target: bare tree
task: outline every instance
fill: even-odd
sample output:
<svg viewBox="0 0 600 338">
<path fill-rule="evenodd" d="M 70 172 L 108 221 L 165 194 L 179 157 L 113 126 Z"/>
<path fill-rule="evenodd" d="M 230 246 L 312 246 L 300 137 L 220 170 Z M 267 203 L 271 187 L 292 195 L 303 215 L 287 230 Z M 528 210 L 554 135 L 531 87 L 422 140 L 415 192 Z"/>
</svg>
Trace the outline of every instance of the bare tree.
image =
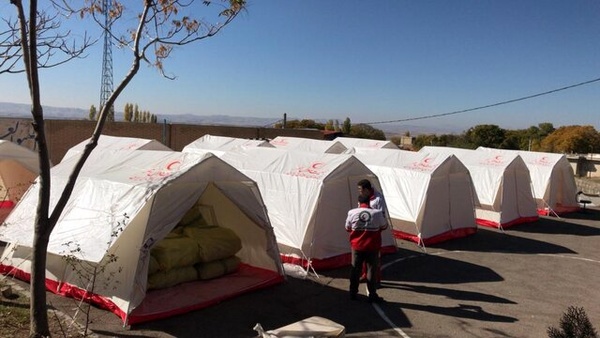
<svg viewBox="0 0 600 338">
<path fill-rule="evenodd" d="M 40 181 L 39 200 L 36 212 L 31 273 L 31 314 L 30 337 L 50 337 L 47 313 L 45 282 L 46 255 L 50 236 L 73 190 L 77 178 L 85 162 L 96 146 L 110 111 L 116 100 L 138 72 L 142 61 L 152 65 L 165 77 L 175 79 L 165 72 L 164 61 L 168 58 L 175 47 L 190 44 L 213 36 L 230 23 L 245 9 L 246 0 L 220 0 L 216 1 L 142 0 L 140 5 L 112 0 L 109 12 L 102 6 L 103 0 L 72 1 L 85 4 L 82 8 L 73 7 L 70 0 L 55 0 L 50 2 L 53 6 L 39 11 L 37 0 L 29 1 L 28 15 L 22 0 L 9 0 L 16 10 L 16 19 L 3 18 L 7 28 L 0 32 L 0 73 L 26 73 L 31 101 L 31 111 L 40 163 Z M 50 164 L 45 132 L 38 71 L 43 68 L 56 67 L 78 57 L 83 57 L 85 50 L 95 42 L 84 35 L 79 44 L 70 44 L 72 34 L 60 31 L 62 21 L 77 14 L 81 18 L 91 18 L 110 35 L 118 46 L 129 48 L 132 56 L 131 67 L 99 112 L 95 129 L 79 160 L 76 164 L 54 209 L 50 211 Z M 127 13 L 132 13 L 138 25 L 121 33 L 109 29 L 118 19 L 127 18 Z M 219 24 L 202 20 L 194 19 L 194 15 L 200 12 L 199 5 L 222 20 Z M 105 26 L 105 15 L 109 15 L 110 25 Z M 138 7 L 130 10 L 126 6 Z"/>
</svg>

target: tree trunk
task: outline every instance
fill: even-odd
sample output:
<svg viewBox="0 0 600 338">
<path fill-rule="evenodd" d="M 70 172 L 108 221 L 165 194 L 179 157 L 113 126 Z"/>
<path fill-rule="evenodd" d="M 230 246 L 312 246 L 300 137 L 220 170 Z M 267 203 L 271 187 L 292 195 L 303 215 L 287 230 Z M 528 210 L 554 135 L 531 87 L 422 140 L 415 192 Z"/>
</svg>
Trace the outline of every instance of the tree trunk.
<svg viewBox="0 0 600 338">
<path fill-rule="evenodd" d="M 38 224 L 41 223 L 47 223 L 47 221 L 40 221 L 36 226 L 42 231 L 36 231 L 34 236 L 33 251 L 30 291 L 31 291 L 30 310 L 31 315 L 30 322 L 30 337 L 35 338 L 50 337 L 46 303 L 45 273 L 47 256 L 47 249 L 49 241 L 49 232 L 43 230 L 48 228 L 47 224 Z"/>
</svg>

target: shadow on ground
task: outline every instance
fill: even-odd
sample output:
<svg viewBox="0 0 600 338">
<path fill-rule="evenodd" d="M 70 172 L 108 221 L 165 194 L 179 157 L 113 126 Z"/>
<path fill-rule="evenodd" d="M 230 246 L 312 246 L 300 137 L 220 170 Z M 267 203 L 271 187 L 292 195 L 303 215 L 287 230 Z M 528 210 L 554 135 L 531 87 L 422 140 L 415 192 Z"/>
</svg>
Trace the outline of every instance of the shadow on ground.
<svg viewBox="0 0 600 338">
<path fill-rule="evenodd" d="M 513 228 L 509 228 L 508 232 L 516 232 L 547 234 L 555 234 L 581 236 L 600 236 L 600 229 L 595 227 L 579 224 L 575 221 L 583 219 L 589 220 L 591 219 L 600 220 L 600 213 L 595 212 L 594 217 L 589 217 L 580 213 L 574 213 L 562 216 L 561 218 L 549 217 L 544 217 L 542 221 L 524 224 L 522 224 Z"/>
<path fill-rule="evenodd" d="M 530 254 L 560 254 L 575 253 L 574 251 L 566 247 L 539 240 L 512 235 L 511 231 L 523 231 L 523 229 L 543 229 L 544 227 L 549 229 L 552 225 L 548 226 L 547 222 L 543 222 L 538 221 L 527 224 L 522 224 L 508 230 L 502 231 L 497 229 L 480 227 L 476 234 L 466 237 L 452 240 L 430 246 L 436 248 L 440 248 L 445 250 L 462 251 L 487 252 Z M 562 229 L 567 229 L 565 224 Z"/>
<path fill-rule="evenodd" d="M 347 334 L 357 334 L 389 329 L 389 325 L 379 316 L 371 304 L 363 300 L 355 301 L 350 300 L 347 291 L 338 289 L 307 279 L 303 280 L 290 277 L 284 284 L 271 288 L 239 296 L 233 300 L 224 302 L 212 307 L 168 319 L 132 326 L 130 332 L 133 336 L 123 335 L 129 337 L 135 337 L 135 331 L 157 330 L 178 337 L 253 337 L 257 335 L 253 328 L 258 322 L 266 330 L 275 329 L 312 316 L 320 316 L 331 320 L 345 326 Z M 400 311 L 394 311 L 394 322 L 407 328 L 410 324 L 406 316 Z M 394 306 L 392 302 L 385 306 Z"/>
<path fill-rule="evenodd" d="M 382 281 L 395 283 L 401 285 L 396 282 L 430 283 L 447 284 L 457 284 L 479 282 L 495 282 L 504 280 L 501 276 L 488 267 L 445 257 L 438 255 L 412 251 L 399 248 L 397 253 L 382 256 Z M 350 269 L 349 267 L 339 269 L 322 271 L 318 272 L 321 276 L 340 279 L 349 277 Z M 410 270 L 410 274 L 405 272 Z"/>
<path fill-rule="evenodd" d="M 513 317 L 501 315 L 493 314 L 485 311 L 482 307 L 473 305 L 463 304 L 453 307 L 444 307 L 432 305 L 424 305 L 405 303 L 399 303 L 400 308 L 409 309 L 431 313 L 434 313 L 455 318 L 467 318 L 481 321 L 496 322 L 504 322 L 511 323 L 516 322 L 519 320 Z"/>
<path fill-rule="evenodd" d="M 450 299 L 465 301 L 473 301 L 491 303 L 512 304 L 516 304 L 515 302 L 505 298 L 478 292 L 459 290 L 449 288 L 435 287 L 402 283 L 384 280 L 381 284 L 382 288 L 394 289 L 430 295 L 434 295 L 443 296 Z"/>
</svg>

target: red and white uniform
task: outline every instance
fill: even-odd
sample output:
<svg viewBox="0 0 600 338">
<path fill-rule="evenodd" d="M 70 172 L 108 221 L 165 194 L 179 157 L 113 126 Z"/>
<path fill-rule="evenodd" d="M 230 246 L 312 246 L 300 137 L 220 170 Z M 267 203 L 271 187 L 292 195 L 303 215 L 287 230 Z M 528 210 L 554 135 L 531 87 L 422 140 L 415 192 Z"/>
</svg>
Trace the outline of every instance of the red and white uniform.
<svg viewBox="0 0 600 338">
<path fill-rule="evenodd" d="M 350 232 L 350 242 L 352 249 L 360 251 L 378 251 L 381 247 L 381 231 L 389 227 L 382 211 L 364 206 L 352 209 L 348 213 L 345 225 L 346 231 Z"/>
<path fill-rule="evenodd" d="M 386 214 L 387 207 L 384 200 L 383 196 L 380 192 L 376 191 L 374 191 L 372 195 L 371 193 L 370 200 L 370 208 L 380 210 L 383 212 L 384 219 L 386 216 L 385 212 Z"/>
</svg>

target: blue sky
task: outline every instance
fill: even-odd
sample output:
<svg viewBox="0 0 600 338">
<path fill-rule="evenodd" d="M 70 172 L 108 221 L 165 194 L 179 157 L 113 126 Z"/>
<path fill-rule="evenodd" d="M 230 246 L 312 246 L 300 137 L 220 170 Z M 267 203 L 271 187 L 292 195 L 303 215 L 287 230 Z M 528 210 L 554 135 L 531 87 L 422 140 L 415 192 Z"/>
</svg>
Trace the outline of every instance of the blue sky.
<svg viewBox="0 0 600 338">
<path fill-rule="evenodd" d="M 194 45 L 178 48 L 166 63 L 166 70 L 178 78 L 173 81 L 162 78 L 153 68 L 144 67 L 117 101 L 116 109 L 121 112 L 126 102 L 137 103 L 142 109 L 158 115 L 171 114 L 222 115 L 282 118 L 284 112 L 290 118 L 329 119 L 351 119 L 353 123 L 403 120 L 453 112 L 492 104 L 553 90 L 600 77 L 600 0 L 557 1 L 553 0 L 453 1 L 432 0 L 418 1 L 386 0 L 361 1 L 321 0 L 284 1 L 280 0 L 249 0 L 248 11 L 239 17 L 219 35 Z M 600 81 L 590 84 L 514 103 L 454 115 L 402 122 L 398 128 L 403 132 L 402 125 L 442 127 L 461 131 L 478 124 L 495 124 L 508 129 L 524 128 L 544 122 L 554 123 L 555 127 L 566 125 L 591 125 L 600 131 Z M 42 73 L 43 105 L 84 108 L 99 104 L 102 51 L 102 44 L 89 50 L 88 57 Z M 28 103 L 27 90 L 23 75 L 1 74 L 0 79 L 0 101 Z M 115 87 L 130 67 L 131 56 L 125 51 L 113 48 Z M 2 15 L 13 8 L 3 3 L 0 7 Z"/>
</svg>

